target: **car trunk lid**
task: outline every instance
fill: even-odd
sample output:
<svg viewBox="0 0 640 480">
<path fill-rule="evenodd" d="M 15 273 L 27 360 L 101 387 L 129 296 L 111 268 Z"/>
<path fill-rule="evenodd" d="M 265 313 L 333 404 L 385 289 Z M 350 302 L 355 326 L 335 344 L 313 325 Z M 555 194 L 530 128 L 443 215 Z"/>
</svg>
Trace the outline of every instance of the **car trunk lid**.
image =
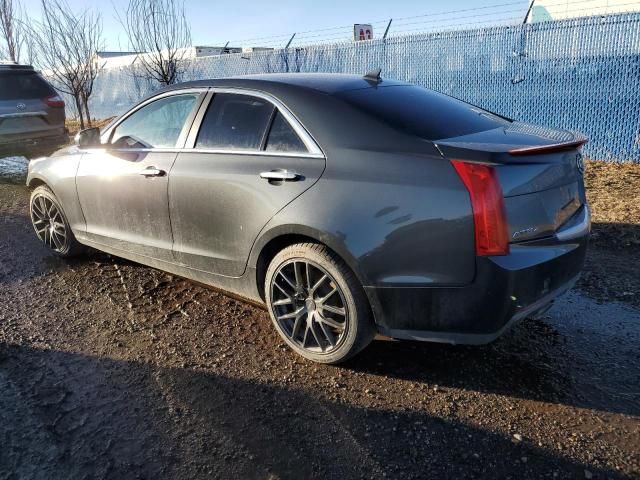
<svg viewBox="0 0 640 480">
<path fill-rule="evenodd" d="M 513 243 L 553 236 L 559 230 L 576 214 L 586 202 L 583 180 L 583 162 L 579 148 L 586 140 L 565 131 L 538 127 L 515 122 L 509 126 L 435 142 L 444 156 L 451 159 L 492 164 L 496 170 L 503 193 L 508 225 L 509 242 Z"/>
</svg>

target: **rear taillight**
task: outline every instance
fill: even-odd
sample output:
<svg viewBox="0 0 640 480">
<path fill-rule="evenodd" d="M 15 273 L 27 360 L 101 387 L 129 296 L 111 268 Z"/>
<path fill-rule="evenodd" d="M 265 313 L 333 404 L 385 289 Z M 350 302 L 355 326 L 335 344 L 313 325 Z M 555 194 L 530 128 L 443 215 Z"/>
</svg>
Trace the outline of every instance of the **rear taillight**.
<svg viewBox="0 0 640 480">
<path fill-rule="evenodd" d="M 494 167 L 482 164 L 453 160 L 453 165 L 468 191 L 470 196 L 474 220 L 476 253 L 478 256 L 505 255 L 509 254 L 508 231 L 503 195 Z"/>
<path fill-rule="evenodd" d="M 58 108 L 63 108 L 65 105 L 64 101 L 60 95 L 55 95 L 44 98 L 43 100 L 49 107 Z"/>
</svg>

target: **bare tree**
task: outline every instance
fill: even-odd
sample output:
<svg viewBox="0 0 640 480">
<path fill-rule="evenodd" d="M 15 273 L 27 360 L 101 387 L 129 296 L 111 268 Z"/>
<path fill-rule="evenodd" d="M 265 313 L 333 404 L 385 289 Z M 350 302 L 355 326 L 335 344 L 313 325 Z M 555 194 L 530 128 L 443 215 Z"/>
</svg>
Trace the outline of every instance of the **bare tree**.
<svg viewBox="0 0 640 480">
<path fill-rule="evenodd" d="M 103 48 L 102 29 L 102 21 L 99 14 L 86 10 L 77 14 L 62 0 L 41 0 L 42 12 L 41 21 L 34 24 L 30 32 L 35 45 L 36 62 L 49 76 L 59 90 L 73 97 L 81 128 L 91 125 L 91 117 L 89 109 L 89 100 L 93 90 L 93 86 L 100 67 L 96 53 Z"/>
<path fill-rule="evenodd" d="M 21 17 L 21 13 L 20 6 L 12 0 L 0 0 L 0 40 L 4 42 L 4 47 L 0 52 L 3 56 L 7 56 L 9 60 L 19 63 L 24 39 Z"/>
<path fill-rule="evenodd" d="M 127 34 L 130 46 L 135 51 L 140 53 L 136 62 L 141 68 L 145 75 L 163 85 L 168 85 L 178 82 L 184 71 L 184 60 L 187 48 L 191 46 L 191 37 L 190 28 L 185 15 L 184 3 L 179 0 L 130 0 L 124 15 L 124 19 L 117 13 L 118 18 Z"/>
</svg>

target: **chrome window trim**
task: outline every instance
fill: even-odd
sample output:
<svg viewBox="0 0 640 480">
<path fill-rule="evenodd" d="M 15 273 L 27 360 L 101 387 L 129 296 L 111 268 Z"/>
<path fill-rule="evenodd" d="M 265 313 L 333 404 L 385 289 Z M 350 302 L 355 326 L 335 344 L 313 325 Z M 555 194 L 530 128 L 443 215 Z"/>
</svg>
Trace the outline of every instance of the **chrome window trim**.
<svg viewBox="0 0 640 480">
<path fill-rule="evenodd" d="M 91 151 L 121 152 L 122 153 L 191 153 L 214 154 L 237 155 L 248 155 L 259 156 L 282 157 L 309 158 L 315 158 L 324 159 L 324 154 L 316 154 L 300 152 L 284 152 L 270 151 L 248 150 L 203 149 L 185 148 L 147 148 L 123 149 L 99 148 L 100 149 L 91 149 Z"/>
<path fill-rule="evenodd" d="M 109 126 L 101 135 L 101 142 L 105 144 L 109 142 L 113 132 L 119 125 L 136 112 L 147 105 L 153 102 L 166 97 L 175 96 L 185 94 L 206 94 L 209 89 L 206 87 L 199 87 L 197 88 L 189 88 L 172 90 L 155 95 L 149 98 L 143 102 L 136 105 L 117 119 L 117 122 Z"/>
<path fill-rule="evenodd" d="M 140 153 L 158 152 L 228 154 L 269 156 L 276 157 L 326 158 L 324 153 L 310 133 L 292 112 L 279 100 L 270 94 L 255 89 L 236 87 L 197 87 L 193 88 L 177 89 L 161 93 L 152 97 L 137 105 L 117 119 L 117 123 L 110 125 L 101 136 L 101 142 L 107 144 L 114 130 L 125 120 L 140 109 L 149 104 L 165 97 L 194 93 L 201 94 L 206 94 L 197 108 L 190 129 L 197 127 L 194 132 L 187 132 L 183 147 L 163 148 L 112 149 L 106 148 L 97 150 L 105 150 L 117 152 Z M 270 102 L 286 119 L 307 148 L 308 152 L 285 152 L 258 150 L 214 149 L 195 148 L 195 140 L 200 127 L 202 118 L 216 93 L 228 93 L 232 94 L 254 96 Z M 194 146 L 190 147 L 185 146 L 190 144 Z"/>
</svg>

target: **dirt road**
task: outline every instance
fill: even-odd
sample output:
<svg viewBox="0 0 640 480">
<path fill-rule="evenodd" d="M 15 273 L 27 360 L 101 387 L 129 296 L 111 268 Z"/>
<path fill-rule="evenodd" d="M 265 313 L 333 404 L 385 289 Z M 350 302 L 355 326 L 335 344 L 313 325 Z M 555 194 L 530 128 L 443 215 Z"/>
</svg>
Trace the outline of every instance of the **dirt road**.
<svg viewBox="0 0 640 480">
<path fill-rule="evenodd" d="M 27 216 L 28 189 L 20 184 L 24 166 L 18 161 L 0 163 L 0 479 L 179 478 L 629 478 L 640 475 L 640 310 L 629 304 L 596 301 L 576 291 L 565 296 L 542 320 L 527 320 L 494 344 L 482 348 L 378 341 L 350 363 L 336 368 L 311 364 L 290 352 L 274 331 L 264 311 L 164 273 L 98 253 L 68 263 L 50 256 L 34 237 Z"/>
</svg>

